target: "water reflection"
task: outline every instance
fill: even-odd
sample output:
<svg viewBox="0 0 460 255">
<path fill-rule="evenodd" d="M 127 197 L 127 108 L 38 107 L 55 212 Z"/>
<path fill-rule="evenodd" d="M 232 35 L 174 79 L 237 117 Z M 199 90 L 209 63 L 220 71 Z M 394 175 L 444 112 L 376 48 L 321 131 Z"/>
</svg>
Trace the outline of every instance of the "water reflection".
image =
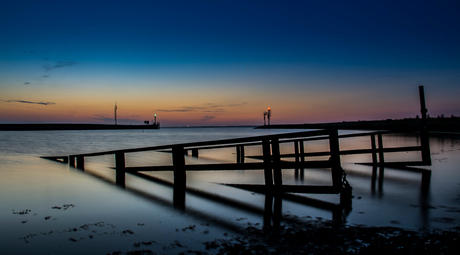
<svg viewBox="0 0 460 255">
<path fill-rule="evenodd" d="M 283 218 L 282 207 L 284 201 L 294 202 L 301 205 L 331 212 L 332 216 L 331 219 L 340 222 L 345 223 L 348 216 L 352 210 L 351 203 L 351 198 L 348 200 L 341 200 L 338 204 L 311 198 L 301 195 L 282 193 L 269 193 L 265 194 L 264 204 L 262 208 L 233 199 L 194 188 L 188 186 L 185 191 L 175 186 L 172 182 L 153 176 L 138 172 L 128 173 L 131 175 L 161 186 L 167 187 L 173 190 L 173 195 L 172 199 L 166 199 L 136 187 L 125 184 L 125 177 L 119 178 L 117 174 L 115 183 L 109 178 L 87 169 L 85 170 L 75 167 L 69 167 L 72 169 L 83 172 L 106 183 L 113 184 L 126 191 L 137 196 L 159 205 L 171 207 L 191 215 L 216 222 L 221 226 L 235 231 L 242 227 L 222 218 L 217 218 L 208 212 L 194 209 L 186 206 L 186 194 L 194 195 L 212 202 L 222 204 L 232 208 L 251 213 L 263 218 L 263 224 L 265 228 L 275 227 L 279 227 L 282 221 L 292 221 L 292 218 Z"/>
</svg>

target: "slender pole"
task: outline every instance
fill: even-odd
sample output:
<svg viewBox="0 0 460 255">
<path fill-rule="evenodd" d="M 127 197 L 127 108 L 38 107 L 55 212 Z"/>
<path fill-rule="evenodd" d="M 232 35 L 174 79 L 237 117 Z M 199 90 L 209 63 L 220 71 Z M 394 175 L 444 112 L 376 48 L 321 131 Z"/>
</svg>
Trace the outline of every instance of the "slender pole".
<svg viewBox="0 0 460 255">
<path fill-rule="evenodd" d="M 379 162 L 380 164 L 384 164 L 385 161 L 384 160 L 383 143 L 382 134 L 378 134 L 378 140 L 379 156 Z"/>
<path fill-rule="evenodd" d="M 375 135 L 373 135 L 375 134 L 371 135 L 371 140 L 372 156 L 372 161 L 375 166 L 377 163 L 377 155 L 376 144 Z"/>
<path fill-rule="evenodd" d="M 305 153 L 304 148 L 304 141 L 300 140 L 300 161 L 302 164 L 305 162 L 304 151 Z M 304 169 L 302 166 L 300 169 L 300 180 L 303 181 L 304 179 Z"/>
<path fill-rule="evenodd" d="M 426 128 L 427 120 L 426 121 L 427 113 L 426 105 L 425 101 L 424 88 L 423 86 L 419 86 L 419 94 L 421 107 L 422 123 L 424 129 Z"/>
<path fill-rule="evenodd" d="M 71 156 L 69 156 L 68 159 L 69 166 L 74 167 L 75 167 L 75 157 Z"/>
<path fill-rule="evenodd" d="M 236 159 L 237 163 L 241 163 L 241 153 L 240 146 L 236 146 Z"/>
<path fill-rule="evenodd" d="M 278 138 L 277 140 L 276 138 L 272 140 L 272 151 L 273 163 L 274 183 L 277 188 L 280 189 L 282 185 L 282 174 L 280 166 L 280 151 Z"/>
<path fill-rule="evenodd" d="M 329 131 L 329 141 L 331 157 L 330 158 L 331 163 L 332 179 L 332 184 L 334 188 L 338 190 L 342 188 L 342 181 L 343 169 L 341 168 L 340 155 L 339 141 L 338 134 L 338 129 L 334 129 Z"/>
<path fill-rule="evenodd" d="M 427 111 L 425 101 L 424 88 L 423 86 L 419 86 L 419 92 L 421 108 L 422 122 L 422 128 L 420 132 L 421 137 L 422 157 L 422 161 L 427 165 L 431 165 L 431 155 L 429 141 L 429 135 L 427 125 Z"/>
<path fill-rule="evenodd" d="M 115 157 L 116 173 L 116 183 L 118 186 L 125 187 L 125 171 L 121 169 L 124 168 L 125 168 L 125 154 L 122 152 L 117 152 L 119 153 L 115 153 Z"/>
<path fill-rule="evenodd" d="M 271 191 L 271 187 L 273 186 L 273 178 L 272 171 L 271 156 L 270 143 L 268 139 L 263 139 L 262 142 L 263 157 L 263 161 L 265 166 L 264 169 L 264 175 L 265 183 L 267 190 L 267 191 Z"/>
<path fill-rule="evenodd" d="M 81 170 L 84 170 L 84 157 L 82 156 L 77 156 L 76 158 L 77 164 L 77 168 Z"/>
<path fill-rule="evenodd" d="M 172 157 L 174 172 L 173 196 L 173 202 L 174 206 L 181 209 L 185 209 L 186 184 L 185 158 L 184 152 L 184 148 L 179 146 L 172 147 Z"/>
</svg>

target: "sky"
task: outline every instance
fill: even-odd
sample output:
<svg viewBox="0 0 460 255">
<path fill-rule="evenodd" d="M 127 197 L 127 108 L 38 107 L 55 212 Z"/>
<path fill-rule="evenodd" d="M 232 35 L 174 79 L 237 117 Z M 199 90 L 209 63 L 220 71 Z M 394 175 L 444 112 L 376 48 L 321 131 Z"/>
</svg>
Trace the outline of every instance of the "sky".
<svg viewBox="0 0 460 255">
<path fill-rule="evenodd" d="M 428 115 L 460 116 L 460 1 L 404 1 L 307 1 L 241 1 L 235 0 L 151 1 L 85 1 L 25 1 L 3 1 L 0 11 L 0 123 L 90 123 L 113 124 L 115 102 L 117 106 L 118 124 L 141 124 L 155 115 L 162 126 L 263 125 L 263 112 L 271 108 L 271 124 L 313 123 L 408 118 L 420 115 L 418 87 L 424 85 Z"/>
</svg>

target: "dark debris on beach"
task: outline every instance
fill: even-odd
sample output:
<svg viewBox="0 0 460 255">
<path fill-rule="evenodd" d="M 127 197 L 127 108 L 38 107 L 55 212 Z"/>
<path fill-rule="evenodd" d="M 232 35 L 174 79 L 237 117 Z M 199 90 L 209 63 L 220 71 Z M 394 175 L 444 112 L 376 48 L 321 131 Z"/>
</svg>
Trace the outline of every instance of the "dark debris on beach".
<svg viewBox="0 0 460 255">
<path fill-rule="evenodd" d="M 430 230 L 412 231 L 391 227 L 372 227 L 343 225 L 333 222 L 317 222 L 291 226 L 284 226 L 260 229 L 253 227 L 246 228 L 241 236 L 230 239 L 220 239 L 204 243 L 207 251 L 200 254 L 391 254 L 458 254 L 458 245 L 460 234 L 460 226 L 449 230 Z"/>
</svg>

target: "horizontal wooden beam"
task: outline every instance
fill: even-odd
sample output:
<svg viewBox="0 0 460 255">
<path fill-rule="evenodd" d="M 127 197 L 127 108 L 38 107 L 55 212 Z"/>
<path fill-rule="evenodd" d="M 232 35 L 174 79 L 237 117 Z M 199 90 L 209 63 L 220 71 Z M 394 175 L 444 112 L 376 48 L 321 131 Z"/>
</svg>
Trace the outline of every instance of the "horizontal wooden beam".
<svg viewBox="0 0 460 255">
<path fill-rule="evenodd" d="M 208 171 L 231 170 L 261 170 L 266 168 L 266 164 L 262 163 L 254 162 L 256 163 L 234 163 L 212 164 L 195 164 L 185 165 L 185 171 Z M 330 161 L 306 161 L 297 163 L 295 162 L 282 162 L 279 166 L 283 169 L 308 168 L 327 168 L 331 167 Z M 123 171 L 127 172 L 158 171 L 174 171 L 174 167 L 171 165 L 167 166 L 142 166 L 134 167 L 114 168 L 114 169 Z"/>
<path fill-rule="evenodd" d="M 295 155 L 297 154 L 284 154 L 280 155 L 281 158 L 285 158 L 302 157 L 327 156 L 329 156 L 332 154 L 328 151 L 324 151 L 326 152 L 311 152 Z M 374 151 L 377 152 L 382 151 L 385 152 L 398 152 L 417 151 L 421 151 L 423 147 L 419 146 L 411 146 L 409 147 L 404 147 L 388 148 L 378 149 Z M 341 155 L 364 154 L 369 154 L 373 152 L 375 152 L 371 149 L 356 149 L 354 150 L 342 150 L 338 153 Z M 259 155 L 254 155 L 256 156 L 246 156 L 249 158 L 257 159 L 261 159 L 264 157 Z"/>
<path fill-rule="evenodd" d="M 267 135 L 251 137 L 243 138 L 238 138 L 198 142 L 177 144 L 147 147 L 136 148 L 119 150 L 105 151 L 101 152 L 69 155 L 75 157 L 80 156 L 84 157 L 93 156 L 99 156 L 120 153 L 127 153 L 149 151 L 154 151 L 170 149 L 173 147 L 182 147 L 185 149 L 200 147 L 204 146 L 227 145 L 230 147 L 238 145 L 243 145 L 246 143 L 250 144 L 250 143 L 262 141 L 264 139 L 283 139 L 300 138 L 329 135 L 330 130 L 317 130 L 315 131 L 306 131 L 302 132 L 288 133 L 272 135 Z"/>
<path fill-rule="evenodd" d="M 420 173 L 431 172 L 431 170 L 424 169 L 411 167 L 409 166 L 430 166 L 422 161 L 408 161 L 406 162 L 394 162 L 374 163 L 370 162 L 362 163 L 355 163 L 357 164 L 373 166 L 385 167 L 394 168 L 411 172 L 418 172 Z"/>
<path fill-rule="evenodd" d="M 278 187 L 276 191 L 282 192 L 295 193 L 323 194 L 338 194 L 342 191 L 337 189 L 332 186 L 327 186 L 305 185 L 282 185 Z M 261 184 L 223 184 L 225 185 L 242 189 L 255 192 L 264 193 L 270 193 L 275 192 L 273 185 L 269 187 L 265 185 Z"/>
<path fill-rule="evenodd" d="M 66 156 L 42 156 L 44 157 L 39 157 L 41 158 L 50 160 L 59 162 L 64 163 L 68 163 L 68 158 L 70 157 Z"/>
</svg>

